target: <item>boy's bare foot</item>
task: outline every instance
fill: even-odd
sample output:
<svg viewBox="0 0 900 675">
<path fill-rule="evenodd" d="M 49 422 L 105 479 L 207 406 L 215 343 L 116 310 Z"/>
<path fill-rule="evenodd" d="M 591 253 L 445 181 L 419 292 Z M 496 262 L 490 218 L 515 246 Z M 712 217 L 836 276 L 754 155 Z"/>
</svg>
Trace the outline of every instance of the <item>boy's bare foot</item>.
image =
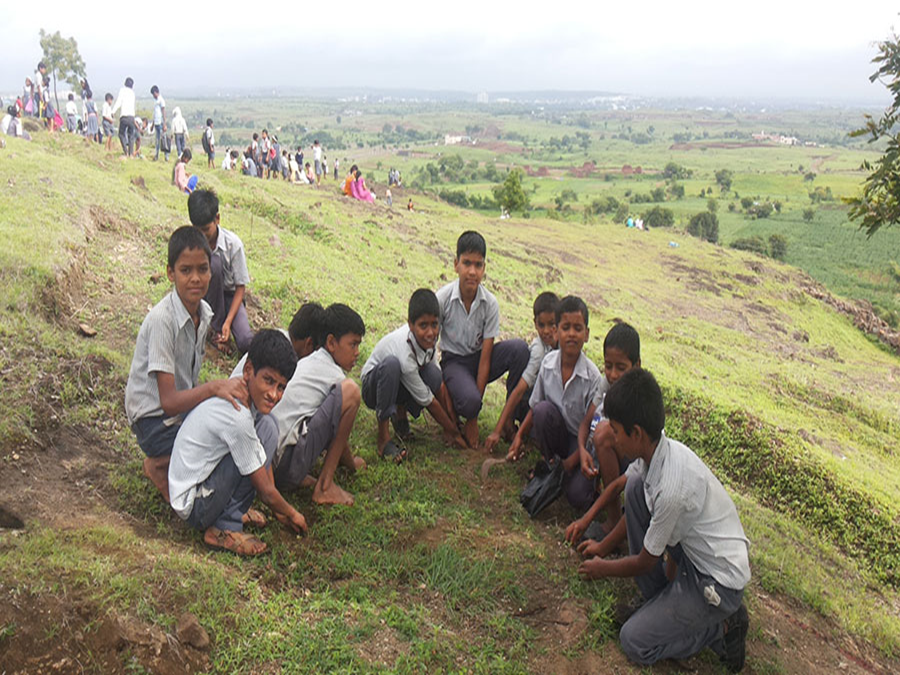
<svg viewBox="0 0 900 675">
<path fill-rule="evenodd" d="M 146 457 L 143 462 L 143 473 L 159 491 L 167 503 L 170 503 L 168 488 L 168 461 L 163 466 L 159 462 L 159 458 L 154 458 Z"/>
<path fill-rule="evenodd" d="M 300 487 L 305 488 L 314 488 L 318 481 L 318 479 L 312 475 L 308 475 L 300 482 Z"/>
<path fill-rule="evenodd" d="M 251 507 L 242 517 L 242 522 L 245 526 L 249 525 L 258 528 L 264 528 L 268 522 L 263 513 Z"/>
<path fill-rule="evenodd" d="M 358 456 L 353 456 L 354 470 L 357 471 L 361 471 L 367 469 L 367 464 L 363 458 Z"/>
<path fill-rule="evenodd" d="M 352 495 L 333 483 L 330 487 L 324 490 L 317 484 L 313 492 L 312 498 L 313 502 L 322 505 L 337 505 L 341 504 L 349 506 L 353 505 L 354 499 Z"/>
<path fill-rule="evenodd" d="M 470 448 L 477 448 L 479 445 L 479 433 L 477 419 L 476 417 L 475 419 L 467 420 L 463 427 L 462 432 L 463 436 L 468 444 Z"/>
<path fill-rule="evenodd" d="M 214 527 L 209 527 L 204 534 L 204 543 L 211 548 L 226 550 L 242 556 L 255 556 L 264 553 L 267 549 L 267 545 L 256 537 L 242 532 L 220 530 Z"/>
</svg>

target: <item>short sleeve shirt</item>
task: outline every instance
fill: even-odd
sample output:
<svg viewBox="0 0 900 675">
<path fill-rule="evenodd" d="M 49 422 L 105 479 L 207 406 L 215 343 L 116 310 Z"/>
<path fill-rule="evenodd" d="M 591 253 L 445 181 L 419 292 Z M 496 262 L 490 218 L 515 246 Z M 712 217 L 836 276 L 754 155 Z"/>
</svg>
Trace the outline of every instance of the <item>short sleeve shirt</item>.
<svg viewBox="0 0 900 675">
<path fill-rule="evenodd" d="M 217 239 L 213 254 L 219 256 L 223 264 L 223 287 L 230 292 L 238 286 L 246 286 L 250 280 L 243 243 L 237 235 L 219 225 Z"/>
<path fill-rule="evenodd" d="M 129 424 L 145 417 L 163 416 L 156 376 L 157 371 L 174 375 L 176 389 L 180 391 L 197 387 L 204 350 L 206 336 L 212 317 L 212 310 L 205 301 L 201 301 L 199 310 L 200 318 L 199 325 L 195 328 L 190 315 L 177 293 L 173 290 L 162 299 L 146 316 L 139 331 L 125 393 L 125 406 Z"/>
<path fill-rule="evenodd" d="M 303 422 L 314 414 L 324 401 L 331 389 L 345 380 L 345 374 L 326 349 L 322 347 L 309 356 L 298 362 L 293 376 L 286 386 L 282 399 L 273 409 L 271 413 L 278 425 L 278 451 L 283 450 L 287 446 L 295 444 L 303 432 Z"/>
<path fill-rule="evenodd" d="M 154 125 L 162 125 L 164 121 L 163 114 L 163 110 L 166 105 L 164 100 L 161 94 L 156 98 L 155 102 L 153 114 L 153 121 Z"/>
<path fill-rule="evenodd" d="M 666 548 L 681 544 L 683 551 L 700 572 L 710 576 L 725 587 L 736 590 L 744 589 L 750 579 L 748 552 L 749 542 L 745 535 L 733 501 L 709 468 L 685 445 L 669 439 L 663 433 L 648 466 L 643 459 L 637 458 L 629 467 L 625 475 L 642 477 L 644 486 L 644 496 L 651 518 L 643 543 L 648 552 L 660 557 Z"/>
<path fill-rule="evenodd" d="M 401 372 L 401 383 L 419 406 L 426 407 L 433 401 L 433 395 L 430 389 L 421 378 L 419 370 L 434 359 L 435 349 L 423 350 L 417 341 L 407 325 L 403 325 L 382 338 L 377 344 L 363 367 L 361 374 L 363 378 L 387 357 L 394 356 L 399 360 Z"/>
<path fill-rule="evenodd" d="M 476 294 L 468 313 L 461 298 L 458 280 L 454 280 L 440 289 L 436 293 L 441 310 L 441 333 L 440 344 L 442 353 L 447 353 L 463 356 L 479 352 L 485 339 L 495 339 L 499 334 L 499 305 L 495 297 L 480 284 L 477 289 Z"/>
<path fill-rule="evenodd" d="M 542 341 L 540 337 L 536 337 L 531 343 L 529 347 L 529 360 L 521 376 L 530 388 L 534 387 L 540 368 L 542 362 L 545 356 L 555 348 L 548 346 Z"/>
<path fill-rule="evenodd" d="M 254 421 L 254 411 L 243 406 L 237 411 L 228 400 L 213 397 L 202 402 L 186 417 L 176 437 L 169 466 L 168 481 L 171 506 L 183 520 L 190 516 L 198 489 L 226 455 L 230 454 L 241 475 L 249 475 L 266 464 L 266 453 L 256 433 Z"/>
<path fill-rule="evenodd" d="M 540 402 L 546 400 L 554 404 L 562 414 L 570 434 L 577 435 L 581 424 L 594 398 L 601 379 L 599 368 L 582 352 L 579 356 L 569 380 L 563 384 L 562 378 L 561 363 L 562 353 L 558 350 L 553 350 L 543 359 L 529 404 L 532 409 Z"/>
</svg>

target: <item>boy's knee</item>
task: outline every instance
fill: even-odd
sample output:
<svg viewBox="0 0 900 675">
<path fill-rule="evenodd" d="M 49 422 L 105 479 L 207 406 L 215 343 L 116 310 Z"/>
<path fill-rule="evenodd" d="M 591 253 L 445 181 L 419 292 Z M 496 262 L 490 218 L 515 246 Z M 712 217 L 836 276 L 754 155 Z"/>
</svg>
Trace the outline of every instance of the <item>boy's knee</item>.
<svg viewBox="0 0 900 675">
<path fill-rule="evenodd" d="M 530 356 L 530 350 L 528 345 L 523 339 L 516 339 L 509 341 L 512 343 L 511 348 L 512 357 L 515 363 L 527 366 Z"/>
<path fill-rule="evenodd" d="M 482 407 L 482 400 L 480 396 L 476 397 L 472 396 L 462 400 L 454 399 L 454 406 L 458 415 L 459 415 L 467 419 L 472 419 L 477 418 Z"/>
<path fill-rule="evenodd" d="M 622 626 L 619 637 L 621 649 L 628 659 L 641 665 L 649 665 L 655 662 L 650 654 L 652 647 L 645 644 L 641 634 L 639 623 L 630 619 Z"/>
<path fill-rule="evenodd" d="M 608 422 L 604 421 L 598 424 L 594 432 L 592 439 L 592 444 L 595 450 L 599 455 L 601 451 L 605 452 L 612 451 L 614 438 L 611 427 Z"/>
<path fill-rule="evenodd" d="M 266 452 L 267 457 L 271 456 L 274 452 L 278 438 L 278 428 L 274 418 L 270 415 L 262 415 L 256 423 L 256 430 L 257 436 Z"/>
<path fill-rule="evenodd" d="M 401 370 L 400 360 L 395 355 L 388 355 L 381 363 L 379 367 L 384 374 L 395 374 L 399 377 Z"/>
<path fill-rule="evenodd" d="M 625 489 L 625 498 L 626 510 L 630 505 L 632 510 L 637 506 L 644 502 L 643 480 L 640 476 L 632 475 L 627 478 Z"/>
<path fill-rule="evenodd" d="M 547 420 L 555 411 L 554 403 L 544 400 L 537 403 L 532 409 L 532 413 L 533 423 L 535 426 L 544 424 Z"/>
<path fill-rule="evenodd" d="M 360 389 L 356 382 L 349 378 L 345 378 L 341 384 L 341 394 L 344 407 L 352 406 L 353 407 L 359 407 L 361 400 L 361 394 Z"/>
</svg>

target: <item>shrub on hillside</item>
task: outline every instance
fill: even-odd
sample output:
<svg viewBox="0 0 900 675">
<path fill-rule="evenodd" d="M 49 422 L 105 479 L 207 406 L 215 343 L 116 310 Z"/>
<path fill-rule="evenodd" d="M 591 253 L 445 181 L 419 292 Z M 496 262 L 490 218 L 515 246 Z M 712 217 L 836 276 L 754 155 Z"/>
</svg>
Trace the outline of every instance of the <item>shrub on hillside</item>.
<svg viewBox="0 0 900 675">
<path fill-rule="evenodd" d="M 786 254 L 788 242 L 786 236 L 779 234 L 772 234 L 769 238 L 769 253 L 772 258 L 779 260 L 783 260 Z"/>
<path fill-rule="evenodd" d="M 650 228 L 671 227 L 675 221 L 674 212 L 670 209 L 656 206 L 643 213 L 641 217 L 645 225 Z"/>
<path fill-rule="evenodd" d="M 442 189 L 439 193 L 440 199 L 451 204 L 464 208 L 468 208 L 470 205 L 469 199 L 466 193 L 462 190 L 456 190 Z"/>
<path fill-rule="evenodd" d="M 755 235 L 757 236 L 746 237 L 737 239 L 730 243 L 730 247 L 737 250 L 748 251 L 765 257 L 768 253 L 768 249 L 765 241 L 761 236 Z"/>
<path fill-rule="evenodd" d="M 706 211 L 697 214 L 692 217 L 687 228 L 688 233 L 703 240 L 713 243 L 717 243 L 719 225 L 717 215 Z"/>
</svg>

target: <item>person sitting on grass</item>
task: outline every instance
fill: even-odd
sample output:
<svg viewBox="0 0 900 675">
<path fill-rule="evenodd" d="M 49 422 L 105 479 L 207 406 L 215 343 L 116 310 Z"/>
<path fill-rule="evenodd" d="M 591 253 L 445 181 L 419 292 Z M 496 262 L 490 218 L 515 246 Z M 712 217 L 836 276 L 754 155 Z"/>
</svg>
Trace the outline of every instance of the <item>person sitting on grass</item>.
<svg viewBox="0 0 900 675">
<path fill-rule="evenodd" d="M 360 403 L 360 391 L 358 385 L 344 374 L 355 366 L 359 353 L 359 346 L 365 333 L 364 320 L 353 310 L 344 304 L 333 304 L 325 310 L 320 338 L 321 347 L 298 363 L 296 371 L 288 384 L 283 398 L 272 413 L 278 424 L 278 448 L 276 452 L 274 474 L 277 487 L 285 491 L 309 485 L 307 478 L 316 460 L 324 451 L 325 457 L 322 471 L 313 489 L 312 500 L 318 504 L 353 504 L 353 496 L 334 483 L 334 475 L 339 463 L 352 472 L 366 468 L 365 461 L 351 453 L 349 439 Z"/>
<path fill-rule="evenodd" d="M 243 243 L 236 234 L 220 226 L 219 199 L 213 190 L 195 190 L 188 199 L 188 210 L 191 223 L 204 234 L 212 250 L 211 279 L 205 299 L 212 306 L 213 318 L 211 326 L 213 338 L 218 348 L 230 351 L 229 343 L 233 333 L 238 351 L 246 353 L 253 336 L 243 302 L 246 286 L 250 280 Z"/>
<path fill-rule="evenodd" d="M 198 176 L 189 174 L 186 170 L 187 165 L 192 159 L 192 151 L 186 147 L 173 168 L 173 183 L 179 190 L 190 195 L 194 190 L 198 182 Z"/>
<path fill-rule="evenodd" d="M 478 417 L 482 407 L 482 401 L 487 384 L 507 374 L 507 398 L 515 388 L 527 364 L 529 352 L 524 340 L 506 340 L 493 344 L 499 333 L 499 305 L 495 297 L 481 285 L 485 270 L 486 242 L 478 232 L 466 231 L 458 238 L 454 268 L 460 279 L 448 283 L 436 292 L 441 308 L 441 365 L 443 377 L 452 400 L 454 413 L 466 419 L 463 435 L 471 449 L 479 446 Z"/>
<path fill-rule="evenodd" d="M 551 292 L 543 292 L 537 296 L 533 304 L 533 318 L 537 335 L 529 346 L 529 361 L 518 383 L 508 398 L 494 431 L 485 440 L 483 450 L 490 454 L 499 441 L 504 430 L 510 428 L 509 423 L 513 418 L 521 424 L 529 409 L 528 403 L 543 359 L 549 352 L 557 348 L 557 340 L 556 307 L 559 302 L 558 296 Z"/>
<path fill-rule="evenodd" d="M 556 312 L 559 349 L 550 352 L 543 360 L 529 401 L 530 409 L 510 446 L 507 457 L 508 461 L 517 461 L 523 452 L 526 439 L 531 431 L 546 462 L 561 461 L 564 471 L 563 488 L 570 505 L 580 513 L 584 513 L 594 501 L 594 482 L 583 475 L 580 469 L 581 440 L 578 434 L 580 424 L 586 413 L 593 414 L 593 401 L 600 385 L 601 377 L 599 370 L 584 353 L 583 348 L 589 337 L 589 310 L 581 298 L 568 295 L 558 303 Z"/>
<path fill-rule="evenodd" d="M 226 400 L 237 409 L 240 401 L 247 404 L 249 392 L 243 380 L 216 380 L 199 385 L 199 375 L 203 359 L 206 335 L 212 318 L 212 311 L 204 299 L 210 279 L 210 249 L 205 237 L 196 227 L 184 226 L 176 230 L 169 239 L 167 274 L 175 288 L 150 310 L 140 328 L 125 391 L 125 408 L 129 424 L 144 455 L 143 472 L 169 502 L 167 478 L 169 462 L 175 437 L 184 415 L 207 398 L 218 397 Z"/>
<path fill-rule="evenodd" d="M 589 447 L 594 453 L 586 452 L 582 457 L 581 467 L 584 475 L 592 480 L 597 477 L 598 471 L 605 490 L 587 512 L 580 518 L 572 522 L 566 529 L 566 540 L 575 546 L 583 537 L 599 541 L 613 531 L 621 517 L 621 501 L 619 497 L 625 485 L 623 481 L 618 481 L 618 488 L 610 492 L 606 491 L 627 470 L 627 463 L 619 459 L 613 448 L 613 435 L 608 421 L 602 414 L 604 397 L 609 388 L 626 372 L 641 365 L 640 354 L 640 340 L 637 331 L 627 323 L 621 322 L 613 326 L 604 338 L 604 378 L 594 402 L 594 411 L 592 415 L 586 415 L 579 429 L 579 436 L 586 451 Z M 605 523 L 593 522 L 604 510 L 606 515 Z M 584 439 L 590 439 L 585 445 Z"/>
<path fill-rule="evenodd" d="M 579 549 L 587 558 L 578 569 L 584 578 L 634 577 L 645 603 L 621 625 L 620 637 L 621 648 L 630 660 L 648 666 L 666 658 L 685 659 L 710 646 L 731 672 L 739 672 L 744 666 L 748 615 L 741 598 L 750 579 L 747 541 L 734 502 L 708 467 L 685 445 L 665 437 L 665 412 L 661 390 L 652 374 L 637 367 L 622 375 L 605 396 L 604 411 L 612 431 L 614 451 L 621 460 L 631 462 L 626 474 L 624 528 L 630 553 L 627 557 L 609 560 L 605 559 L 619 543 L 612 534 L 599 543 L 584 542 Z"/>
<path fill-rule="evenodd" d="M 250 508 L 257 495 L 271 508 L 278 520 L 298 533 L 306 533 L 307 525 L 303 516 L 286 501 L 275 487 L 271 465 L 277 442 L 277 425 L 269 414 L 281 398 L 288 380 L 293 376 L 297 358 L 288 340 L 276 330 L 262 330 L 253 338 L 242 375 L 249 394 L 250 405 L 236 408 L 219 399 L 209 399 L 198 405 L 194 414 L 188 416 L 177 434 L 168 473 L 172 507 L 179 517 L 195 528 L 204 532 L 204 543 L 209 547 L 228 550 L 242 556 L 254 556 L 265 552 L 267 544 L 243 532 L 245 523 L 264 528 L 266 521 L 262 513 Z"/>
<path fill-rule="evenodd" d="M 352 184 L 355 180 L 358 167 L 354 163 L 351 167 L 345 179 L 343 189 L 343 193 L 345 196 L 352 197 L 353 195 L 352 188 Z"/>
<path fill-rule="evenodd" d="M 391 438 L 389 421 L 401 440 L 409 434 L 408 412 L 417 418 L 423 409 L 427 409 L 444 430 L 444 437 L 447 442 L 461 448 L 468 447 L 460 434 L 455 421 L 448 412 L 449 400 L 440 370 L 434 362 L 437 341 L 440 329 L 440 308 L 436 297 L 431 289 L 418 289 L 411 296 L 408 307 L 408 322 L 382 338 L 377 344 L 362 369 L 362 399 L 368 407 L 376 412 L 377 424 L 377 451 L 379 456 L 400 463 L 406 458 L 406 450 L 399 447 Z"/>
</svg>

